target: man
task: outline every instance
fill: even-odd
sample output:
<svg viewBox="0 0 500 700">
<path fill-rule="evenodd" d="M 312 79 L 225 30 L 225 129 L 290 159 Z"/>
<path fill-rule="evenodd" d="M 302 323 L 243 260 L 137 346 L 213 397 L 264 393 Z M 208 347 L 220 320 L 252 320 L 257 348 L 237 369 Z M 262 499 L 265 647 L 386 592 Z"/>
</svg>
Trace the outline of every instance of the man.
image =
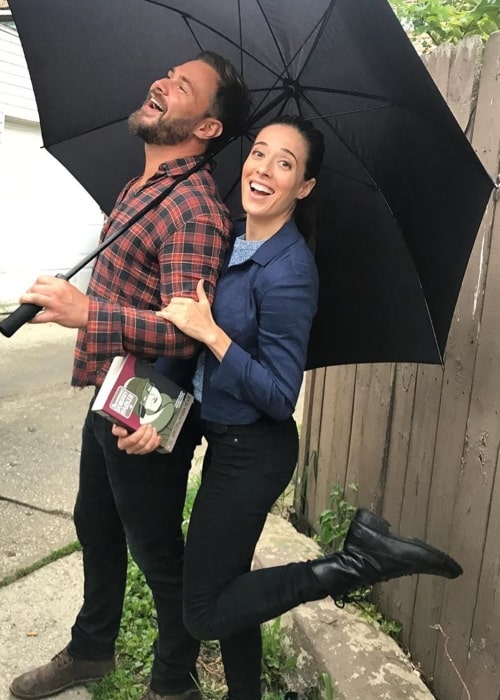
<svg viewBox="0 0 500 700">
<path fill-rule="evenodd" d="M 194 342 L 155 314 L 175 295 L 196 295 L 196 282 L 204 277 L 211 299 L 230 236 L 230 222 L 207 165 L 193 173 L 188 173 L 216 141 L 239 130 L 249 114 L 249 93 L 232 65 L 217 54 L 205 51 L 153 83 L 144 104 L 129 119 L 131 130 L 145 141 L 144 173 L 126 185 L 101 233 L 101 240 L 125 223 L 151 199 L 167 188 L 177 176 L 188 174 L 159 205 L 148 211 L 98 257 L 86 296 L 65 280 L 42 275 L 20 300 L 45 307 L 33 323 L 53 322 L 79 329 L 71 384 L 100 386 L 111 357 L 129 352 L 151 360 L 168 355 L 172 380 L 185 384 L 198 349 Z M 182 620 L 182 571 L 184 543 L 181 528 L 188 473 L 198 438 L 188 420 L 171 455 L 154 453 L 141 457 L 119 451 L 109 421 L 89 410 L 83 429 L 79 487 L 74 514 L 76 532 L 82 545 L 84 569 L 84 602 L 72 628 L 70 643 L 47 664 L 19 676 L 11 683 L 11 693 L 25 699 L 45 697 L 75 685 L 102 678 L 114 668 L 114 645 L 119 629 L 126 578 L 127 545 L 152 590 L 159 627 L 150 684 L 143 700 L 197 700 L 196 661 L 200 645 L 185 630 Z"/>
</svg>

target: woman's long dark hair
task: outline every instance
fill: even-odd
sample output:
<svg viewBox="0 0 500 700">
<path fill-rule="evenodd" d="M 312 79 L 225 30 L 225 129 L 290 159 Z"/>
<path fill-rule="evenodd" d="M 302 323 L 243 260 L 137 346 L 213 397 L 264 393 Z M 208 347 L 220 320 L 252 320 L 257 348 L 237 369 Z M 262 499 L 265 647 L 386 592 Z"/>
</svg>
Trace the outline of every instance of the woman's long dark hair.
<svg viewBox="0 0 500 700">
<path fill-rule="evenodd" d="M 283 114 L 278 116 L 267 122 L 265 126 L 276 125 L 287 125 L 296 129 L 302 136 L 307 146 L 307 157 L 304 176 L 306 180 L 317 178 L 323 161 L 324 151 L 324 136 L 310 121 L 300 116 Z M 314 187 L 310 194 L 303 199 L 297 201 L 294 213 L 294 218 L 298 228 L 311 249 L 314 250 L 317 231 L 317 221 L 318 215 L 315 195 L 317 187 Z"/>
</svg>

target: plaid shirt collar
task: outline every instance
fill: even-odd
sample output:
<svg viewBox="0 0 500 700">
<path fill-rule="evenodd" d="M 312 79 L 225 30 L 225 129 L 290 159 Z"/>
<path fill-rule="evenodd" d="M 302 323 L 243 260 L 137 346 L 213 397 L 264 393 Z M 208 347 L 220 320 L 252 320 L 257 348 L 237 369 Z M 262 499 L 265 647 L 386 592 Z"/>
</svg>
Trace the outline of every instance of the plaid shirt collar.
<svg viewBox="0 0 500 700">
<path fill-rule="evenodd" d="M 191 169 L 200 164 L 206 156 L 202 155 L 199 156 L 191 156 L 169 160 L 160 164 L 157 171 L 148 181 L 146 186 L 154 185 L 156 181 L 165 177 L 175 178 L 183 175 L 187 176 Z M 126 185 L 118 199 L 117 203 L 121 202 L 128 192 L 141 177 L 137 176 Z M 204 164 L 200 166 L 200 170 L 207 170 L 212 173 L 216 166 L 213 161 L 207 160 Z"/>
</svg>

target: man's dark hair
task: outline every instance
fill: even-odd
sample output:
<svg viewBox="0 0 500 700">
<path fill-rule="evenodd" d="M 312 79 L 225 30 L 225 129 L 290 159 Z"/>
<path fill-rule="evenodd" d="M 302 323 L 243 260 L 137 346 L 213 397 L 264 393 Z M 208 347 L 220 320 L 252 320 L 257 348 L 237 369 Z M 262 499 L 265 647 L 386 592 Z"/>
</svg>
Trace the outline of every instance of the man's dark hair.
<svg viewBox="0 0 500 700">
<path fill-rule="evenodd" d="M 219 76 L 218 87 L 216 94 L 210 109 L 210 115 L 220 120 L 223 125 L 223 133 L 217 138 L 212 140 L 209 148 L 210 152 L 215 150 L 230 137 L 242 132 L 243 127 L 249 116 L 251 105 L 250 93 L 244 81 L 232 63 L 221 55 L 211 51 L 202 51 L 195 58 L 204 62 L 213 68 Z"/>
</svg>

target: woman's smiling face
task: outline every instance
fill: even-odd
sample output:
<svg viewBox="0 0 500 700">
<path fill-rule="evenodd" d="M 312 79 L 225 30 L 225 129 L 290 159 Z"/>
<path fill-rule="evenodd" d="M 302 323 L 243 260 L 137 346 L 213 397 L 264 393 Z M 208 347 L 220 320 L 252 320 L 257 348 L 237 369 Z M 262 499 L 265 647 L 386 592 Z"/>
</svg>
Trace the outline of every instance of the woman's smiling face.
<svg viewBox="0 0 500 700">
<path fill-rule="evenodd" d="M 260 221 L 268 223 L 275 222 L 277 231 L 292 215 L 297 199 L 302 199 L 308 195 L 315 183 L 314 179 L 305 181 L 304 176 L 308 153 L 307 143 L 299 131 L 292 126 L 283 124 L 273 124 L 262 129 L 257 136 L 249 155 L 242 167 L 242 203 L 248 217 L 255 222 Z"/>
</svg>

